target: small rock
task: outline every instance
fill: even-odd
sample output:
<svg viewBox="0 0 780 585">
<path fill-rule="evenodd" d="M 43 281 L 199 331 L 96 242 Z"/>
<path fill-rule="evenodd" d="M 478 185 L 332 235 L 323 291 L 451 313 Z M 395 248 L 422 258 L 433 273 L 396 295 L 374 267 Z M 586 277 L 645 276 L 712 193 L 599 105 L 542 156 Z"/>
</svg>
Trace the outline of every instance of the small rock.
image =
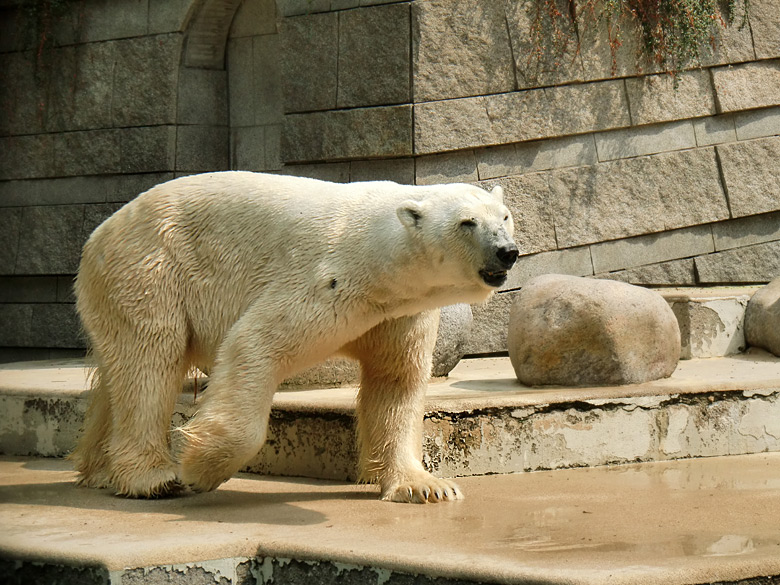
<svg viewBox="0 0 780 585">
<path fill-rule="evenodd" d="M 773 280 L 767 285 L 758 290 L 751 298 L 746 308 L 744 329 L 747 343 L 752 346 L 764 349 L 779 357 L 780 357 L 780 277 Z"/>
<path fill-rule="evenodd" d="M 668 377 L 676 368 L 680 355 L 681 341 L 678 323 L 670 307 L 660 294 L 651 290 L 620 282 L 551 274 L 532 279 L 517 295 L 510 313 L 508 341 L 509 355 L 518 378 L 524 385 L 613 385 L 637 383 Z"/>
</svg>

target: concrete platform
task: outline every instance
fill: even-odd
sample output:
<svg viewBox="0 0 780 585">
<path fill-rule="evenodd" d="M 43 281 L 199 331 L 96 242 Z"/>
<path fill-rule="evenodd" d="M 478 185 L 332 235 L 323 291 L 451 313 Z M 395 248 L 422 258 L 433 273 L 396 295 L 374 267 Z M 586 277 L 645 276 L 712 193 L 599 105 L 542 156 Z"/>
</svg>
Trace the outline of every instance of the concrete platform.
<svg viewBox="0 0 780 585">
<path fill-rule="evenodd" d="M 753 349 L 746 354 L 720 358 L 683 360 L 670 378 L 649 383 L 617 387 L 564 388 L 560 387 L 529 388 L 518 384 L 507 357 L 462 361 L 447 379 L 434 381 L 429 385 L 423 454 L 427 468 L 450 477 L 686 458 L 780 451 L 780 358 Z M 354 387 L 311 390 L 282 389 L 275 397 L 268 442 L 249 468 L 258 473 L 344 480 L 355 478 Z M 0 365 L 0 444 L 0 454 L 62 456 L 73 447 L 86 407 L 86 370 L 82 362 L 40 362 Z M 197 409 L 191 390 L 182 394 L 173 423 L 180 424 Z"/>
<path fill-rule="evenodd" d="M 465 583 L 652 584 L 665 585 L 734 582 L 760 576 L 780 578 L 780 454 L 753 455 L 559 471 L 462 478 L 466 501 L 447 504 L 411 505 L 379 502 L 376 487 L 325 481 L 244 476 L 230 480 L 215 492 L 157 501 L 119 499 L 104 491 L 75 488 L 73 473 L 62 459 L 0 459 L 0 573 L 6 573 L 5 583 L 35 583 L 40 575 L 58 575 L 59 583 L 218 583 L 222 584 L 349 583 Z"/>
</svg>

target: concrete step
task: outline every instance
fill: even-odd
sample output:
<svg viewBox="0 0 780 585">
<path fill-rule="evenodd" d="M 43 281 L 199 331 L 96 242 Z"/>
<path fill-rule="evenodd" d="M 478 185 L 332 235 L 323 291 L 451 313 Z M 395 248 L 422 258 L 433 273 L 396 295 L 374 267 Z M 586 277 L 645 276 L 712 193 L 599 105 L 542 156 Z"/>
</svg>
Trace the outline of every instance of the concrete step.
<svg viewBox="0 0 780 585">
<path fill-rule="evenodd" d="M 434 380 L 429 387 L 424 427 L 423 463 L 431 470 L 446 476 L 504 473 L 698 457 L 780 451 L 780 359 L 757 349 L 743 354 L 720 358 L 683 360 L 669 379 L 622 387 L 530 388 L 518 384 L 508 358 L 487 358 L 462 361 L 447 379 Z M 336 479 L 354 479 L 356 462 L 354 428 L 354 386 L 314 390 L 282 389 L 276 394 L 267 444 L 248 469 L 257 473 Z M 8 455 L 62 456 L 73 448 L 86 407 L 87 370 L 81 361 L 8 364 L 0 367 L 0 453 Z M 173 424 L 181 424 L 198 408 L 190 384 L 178 404 Z"/>
<path fill-rule="evenodd" d="M 119 499 L 104 491 L 77 488 L 67 461 L 52 459 L 0 459 L 0 574 L 5 585 L 46 583 L 110 585 L 150 584 L 291 585 L 311 584 L 446 585 L 485 583 L 538 583 L 580 585 L 692 585 L 718 583 L 767 585 L 780 584 L 780 454 L 775 453 L 569 470 L 462 478 L 466 500 L 450 504 L 414 505 L 379 502 L 376 487 L 315 480 L 273 478 L 245 475 L 231 480 L 214 492 L 153 501 Z"/>
</svg>

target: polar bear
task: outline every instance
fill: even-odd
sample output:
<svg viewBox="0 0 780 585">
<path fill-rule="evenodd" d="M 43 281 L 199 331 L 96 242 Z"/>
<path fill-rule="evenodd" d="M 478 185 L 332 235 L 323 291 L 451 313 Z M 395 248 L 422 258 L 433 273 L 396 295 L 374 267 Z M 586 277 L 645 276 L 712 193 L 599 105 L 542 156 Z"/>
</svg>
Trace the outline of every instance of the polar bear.
<svg viewBox="0 0 780 585">
<path fill-rule="evenodd" d="M 154 187 L 123 207 L 96 229 L 85 245 L 76 282 L 77 308 L 97 363 L 84 431 L 73 454 L 81 486 L 108 487 L 127 497 L 157 497 L 172 494 L 185 485 L 196 491 L 212 491 L 238 471 L 264 444 L 273 394 L 282 380 L 337 353 L 359 359 L 362 369 L 357 409 L 361 480 L 379 483 L 383 500 L 436 503 L 463 497 L 455 483 L 432 476 L 420 464 L 424 399 L 441 305 L 484 302 L 504 281 L 518 254 L 511 215 L 497 186 L 490 193 L 468 184 L 405 186 L 389 182 L 335 184 L 307 178 L 231 171 L 182 177 Z M 170 451 L 170 420 L 185 375 L 193 365 L 211 374 L 200 410 L 182 429 L 183 446 L 176 462 Z"/>
</svg>

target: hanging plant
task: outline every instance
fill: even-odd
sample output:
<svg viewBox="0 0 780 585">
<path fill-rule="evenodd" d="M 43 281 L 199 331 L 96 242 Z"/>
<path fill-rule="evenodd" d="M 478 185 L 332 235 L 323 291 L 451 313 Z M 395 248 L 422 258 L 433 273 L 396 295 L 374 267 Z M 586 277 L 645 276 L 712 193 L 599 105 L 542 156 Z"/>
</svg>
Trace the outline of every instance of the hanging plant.
<svg viewBox="0 0 780 585">
<path fill-rule="evenodd" d="M 700 66 L 702 59 L 716 49 L 722 29 L 735 24 L 741 29 L 748 25 L 750 0 L 729 0 L 723 3 L 716 0 L 526 0 L 530 5 L 531 25 L 529 33 L 537 61 L 543 57 L 557 65 L 575 46 L 575 55 L 581 50 L 579 30 L 593 24 L 605 24 L 612 58 L 612 76 L 617 72 L 617 51 L 623 44 L 627 34 L 638 35 L 638 48 L 637 60 L 641 70 L 644 63 L 651 68 L 675 74 L 687 68 Z M 738 11 L 741 15 L 736 24 Z"/>
</svg>

